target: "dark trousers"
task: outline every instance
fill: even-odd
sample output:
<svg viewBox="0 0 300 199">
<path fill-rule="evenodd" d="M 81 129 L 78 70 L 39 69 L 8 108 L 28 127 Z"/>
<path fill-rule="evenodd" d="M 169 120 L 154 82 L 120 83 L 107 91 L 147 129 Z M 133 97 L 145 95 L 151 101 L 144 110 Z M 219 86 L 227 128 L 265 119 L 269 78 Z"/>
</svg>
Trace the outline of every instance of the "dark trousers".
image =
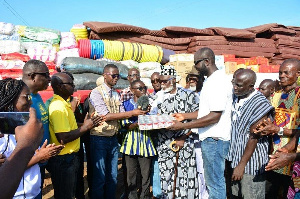
<svg viewBox="0 0 300 199">
<path fill-rule="evenodd" d="M 142 188 L 140 197 L 141 199 L 146 198 L 150 198 L 150 179 L 151 159 L 150 157 L 134 156 L 125 155 L 125 158 L 127 170 L 127 181 L 129 193 L 128 199 L 136 199 L 138 198 L 137 189 L 137 172 L 138 166 L 139 164 L 140 168 L 142 179 Z"/>
<path fill-rule="evenodd" d="M 48 161 L 48 165 L 49 171 L 51 174 L 51 178 L 54 190 L 54 198 L 57 199 L 73 199 L 75 196 L 76 189 L 77 177 L 80 161 L 77 153 L 71 153 L 73 154 L 60 155 L 53 157 Z"/>
<path fill-rule="evenodd" d="M 80 140 L 80 150 L 78 151 L 79 163 L 79 167 L 77 175 L 76 192 L 75 194 L 76 198 L 77 199 L 85 199 L 84 192 L 84 180 L 83 176 L 84 168 L 84 156 L 83 143 L 81 138 Z"/>
<path fill-rule="evenodd" d="M 267 172 L 266 173 L 266 199 L 277 199 L 286 198 L 288 190 L 288 188 L 291 182 L 291 176 L 280 174 L 273 171 L 269 171 Z"/>
</svg>

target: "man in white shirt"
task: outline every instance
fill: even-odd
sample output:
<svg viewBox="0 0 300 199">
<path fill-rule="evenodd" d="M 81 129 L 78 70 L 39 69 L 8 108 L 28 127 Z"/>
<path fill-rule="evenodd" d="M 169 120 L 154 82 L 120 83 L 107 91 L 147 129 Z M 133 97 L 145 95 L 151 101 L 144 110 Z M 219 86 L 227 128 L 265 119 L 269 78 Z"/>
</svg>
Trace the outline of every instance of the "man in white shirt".
<svg viewBox="0 0 300 199">
<path fill-rule="evenodd" d="M 213 51 L 209 48 L 202 48 L 196 52 L 194 56 L 194 60 L 195 66 L 201 75 L 207 76 L 200 94 L 199 111 L 193 113 L 175 114 L 174 117 L 180 121 L 184 119 L 197 119 L 187 123 L 176 122 L 170 129 L 175 130 L 183 129 L 198 128 L 199 138 L 201 142 L 201 146 L 203 161 L 205 181 L 209 192 L 209 198 L 224 199 L 226 198 L 226 190 L 224 174 L 225 164 L 225 158 L 228 152 L 229 147 L 231 120 L 230 118 L 232 101 L 232 86 L 230 81 L 223 71 L 219 71 L 215 64 L 215 56 Z"/>
</svg>

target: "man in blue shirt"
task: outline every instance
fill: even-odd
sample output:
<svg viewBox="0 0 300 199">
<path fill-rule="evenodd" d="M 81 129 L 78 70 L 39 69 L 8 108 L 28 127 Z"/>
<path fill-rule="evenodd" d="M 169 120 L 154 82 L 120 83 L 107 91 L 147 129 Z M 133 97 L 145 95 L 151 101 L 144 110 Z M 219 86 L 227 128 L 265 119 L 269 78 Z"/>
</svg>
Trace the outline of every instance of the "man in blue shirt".
<svg viewBox="0 0 300 199">
<path fill-rule="evenodd" d="M 46 90 L 51 80 L 49 72 L 47 65 L 43 62 L 38 60 L 30 60 L 24 65 L 23 70 L 23 75 L 22 79 L 29 88 L 31 93 L 32 101 L 32 103 L 31 107 L 35 108 L 36 112 L 37 118 L 42 122 L 44 131 L 43 138 L 40 146 L 47 140 L 49 144 L 50 140 L 49 127 L 49 120 L 48 109 L 46 108 L 44 103 L 39 93 L 37 92 L 41 91 Z M 42 186 L 44 181 L 45 173 L 45 169 L 47 162 L 44 162 L 39 164 L 41 172 L 41 178 L 42 185 L 41 183 L 41 188 L 43 188 Z M 51 156 L 50 153 L 49 156 Z"/>
</svg>

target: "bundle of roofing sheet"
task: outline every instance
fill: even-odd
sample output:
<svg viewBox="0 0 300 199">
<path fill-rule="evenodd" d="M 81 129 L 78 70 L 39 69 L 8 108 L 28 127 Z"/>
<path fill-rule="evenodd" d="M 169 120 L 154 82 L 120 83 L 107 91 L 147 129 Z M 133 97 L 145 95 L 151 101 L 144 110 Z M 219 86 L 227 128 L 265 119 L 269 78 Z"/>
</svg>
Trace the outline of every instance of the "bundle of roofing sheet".
<svg viewBox="0 0 300 199">
<path fill-rule="evenodd" d="M 214 50 L 215 54 L 233 54 L 237 57 L 246 58 L 248 57 L 263 56 L 269 59 L 272 64 L 280 64 L 284 59 L 291 58 L 296 58 L 300 59 L 300 51 L 298 50 L 300 47 L 300 27 L 288 27 L 275 23 L 262 25 L 244 29 L 240 29 L 219 27 L 213 27 L 204 29 L 200 29 L 189 27 L 185 27 L 171 26 L 165 27 L 160 30 L 151 30 L 144 28 L 125 24 L 102 22 L 84 22 L 84 25 L 90 29 L 89 39 L 106 39 L 111 40 L 135 42 L 152 45 L 158 45 L 165 49 L 173 50 L 177 53 L 193 53 L 203 47 L 208 47 Z"/>
</svg>

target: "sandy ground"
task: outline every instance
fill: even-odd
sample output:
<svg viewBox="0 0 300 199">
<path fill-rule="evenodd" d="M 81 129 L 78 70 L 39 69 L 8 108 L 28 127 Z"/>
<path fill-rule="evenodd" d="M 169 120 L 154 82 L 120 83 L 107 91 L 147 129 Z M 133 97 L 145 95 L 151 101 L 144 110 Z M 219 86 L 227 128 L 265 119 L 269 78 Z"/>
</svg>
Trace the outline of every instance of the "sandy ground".
<svg viewBox="0 0 300 199">
<path fill-rule="evenodd" d="M 46 199 L 54 199 L 54 193 L 52 184 L 51 180 L 50 175 L 47 171 L 46 174 L 44 182 L 43 191 L 42 189 L 43 197 L 41 198 Z M 117 187 L 116 198 L 119 199 L 123 192 L 123 176 L 121 168 L 121 160 L 119 160 L 118 171 L 118 183 Z M 87 172 L 86 163 L 85 161 L 84 168 L 84 189 L 85 197 L 86 199 L 90 198 L 88 196 L 87 175 Z"/>
</svg>

